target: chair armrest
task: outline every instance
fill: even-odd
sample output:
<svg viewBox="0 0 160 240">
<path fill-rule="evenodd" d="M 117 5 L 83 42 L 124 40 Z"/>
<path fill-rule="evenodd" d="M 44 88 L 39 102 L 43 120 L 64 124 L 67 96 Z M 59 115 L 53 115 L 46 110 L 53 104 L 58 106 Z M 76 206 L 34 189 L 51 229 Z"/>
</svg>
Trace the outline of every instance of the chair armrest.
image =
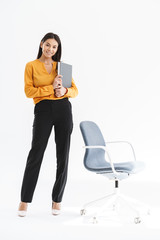
<svg viewBox="0 0 160 240">
<path fill-rule="evenodd" d="M 103 149 L 106 153 L 108 157 L 112 170 L 114 174 L 119 175 L 120 173 L 116 171 L 114 167 L 113 162 L 107 150 L 106 151 L 106 146 L 102 146 L 96 145 L 98 146 L 94 145 L 96 146 L 84 146 L 85 149 L 94 149 L 98 148 Z"/>
<path fill-rule="evenodd" d="M 136 160 L 136 158 L 135 151 L 131 143 L 127 141 L 112 141 L 110 142 L 105 142 L 106 144 L 110 144 L 114 143 L 112 144 L 119 143 L 124 143 L 128 144 L 131 148 L 135 162 Z"/>
</svg>

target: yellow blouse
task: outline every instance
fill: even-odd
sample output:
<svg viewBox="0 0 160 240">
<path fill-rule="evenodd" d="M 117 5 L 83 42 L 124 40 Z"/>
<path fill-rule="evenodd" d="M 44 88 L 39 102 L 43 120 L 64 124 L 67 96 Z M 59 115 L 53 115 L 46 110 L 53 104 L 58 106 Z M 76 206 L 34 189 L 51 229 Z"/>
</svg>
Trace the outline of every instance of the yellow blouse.
<svg viewBox="0 0 160 240">
<path fill-rule="evenodd" d="M 33 98 L 34 104 L 35 104 L 44 99 L 56 100 L 68 97 L 75 98 L 78 94 L 78 90 L 72 77 L 72 86 L 69 88 L 67 88 L 68 92 L 63 96 L 58 98 L 54 94 L 53 83 L 55 78 L 57 74 L 57 72 L 56 68 L 57 62 L 53 62 L 53 66 L 50 75 L 47 71 L 43 62 L 42 62 L 38 59 L 37 59 L 27 63 L 25 67 L 24 78 L 24 89 L 25 93 L 28 98 Z"/>
</svg>

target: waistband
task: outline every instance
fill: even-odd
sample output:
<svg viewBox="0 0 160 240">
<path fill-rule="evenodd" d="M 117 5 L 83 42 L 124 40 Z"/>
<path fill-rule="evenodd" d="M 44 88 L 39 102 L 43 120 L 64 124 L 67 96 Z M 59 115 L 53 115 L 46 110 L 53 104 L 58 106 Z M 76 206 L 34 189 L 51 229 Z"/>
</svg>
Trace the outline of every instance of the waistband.
<svg viewBox="0 0 160 240">
<path fill-rule="evenodd" d="M 52 100 L 48 99 L 45 99 L 40 101 L 35 105 L 40 105 L 44 103 L 49 104 L 57 104 L 65 102 L 68 102 L 70 100 L 67 98 L 61 98 L 63 99 L 55 100 L 50 99 Z"/>
</svg>

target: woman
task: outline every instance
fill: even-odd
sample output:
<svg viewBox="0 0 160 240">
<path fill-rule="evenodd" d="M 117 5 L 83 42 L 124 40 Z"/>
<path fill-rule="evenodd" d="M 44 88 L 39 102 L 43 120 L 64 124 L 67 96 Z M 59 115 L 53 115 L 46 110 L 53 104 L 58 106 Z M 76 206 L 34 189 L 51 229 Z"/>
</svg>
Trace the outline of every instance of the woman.
<svg viewBox="0 0 160 240">
<path fill-rule="evenodd" d="M 52 193 L 52 214 L 56 215 L 60 214 L 62 199 L 67 178 L 68 159 L 69 155 L 70 141 L 73 126 L 72 117 L 72 109 L 71 104 L 68 98 L 77 96 L 78 92 L 77 88 L 72 77 L 72 85 L 69 89 L 62 86 L 62 76 L 57 74 L 57 62 L 59 62 L 61 58 L 61 42 L 59 36 L 53 33 L 47 33 L 43 38 L 40 43 L 38 55 L 36 59 L 27 63 L 25 67 L 24 80 L 25 85 L 24 89 L 25 93 L 28 98 L 33 98 L 34 104 L 34 119 L 32 129 L 32 140 L 31 149 L 29 152 L 25 169 L 21 191 L 21 201 L 19 205 L 18 214 L 20 216 L 25 216 L 27 211 L 27 206 L 32 200 L 38 177 L 43 157 L 51 131 L 54 125 L 56 149 L 57 165 L 56 178 Z"/>
</svg>

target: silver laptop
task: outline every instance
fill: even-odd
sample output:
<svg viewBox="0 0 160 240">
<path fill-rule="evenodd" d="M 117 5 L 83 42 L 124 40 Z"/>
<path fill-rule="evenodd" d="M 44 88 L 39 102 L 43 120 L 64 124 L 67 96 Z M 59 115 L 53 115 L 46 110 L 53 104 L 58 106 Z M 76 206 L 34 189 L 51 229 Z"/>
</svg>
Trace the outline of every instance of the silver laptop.
<svg viewBox="0 0 160 240">
<path fill-rule="evenodd" d="M 72 85 L 72 65 L 62 62 L 58 62 L 58 75 L 62 75 L 63 76 L 62 79 L 62 83 L 63 87 L 70 88 Z"/>
</svg>

